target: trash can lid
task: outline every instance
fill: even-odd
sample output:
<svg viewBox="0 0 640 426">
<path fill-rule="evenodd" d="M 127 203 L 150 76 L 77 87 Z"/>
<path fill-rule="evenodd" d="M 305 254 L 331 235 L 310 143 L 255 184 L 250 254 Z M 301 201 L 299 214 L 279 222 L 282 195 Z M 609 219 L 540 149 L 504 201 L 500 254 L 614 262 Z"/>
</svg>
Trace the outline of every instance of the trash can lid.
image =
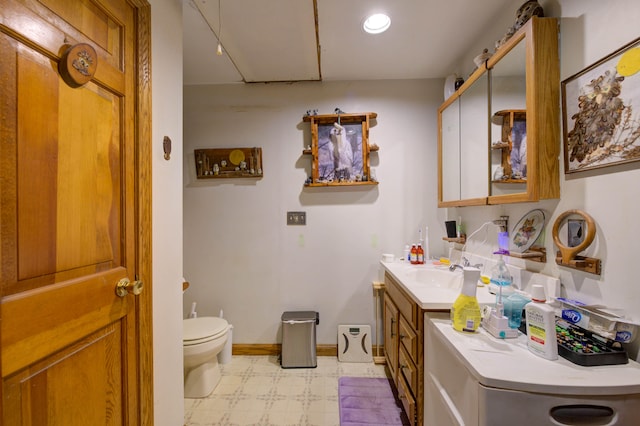
<svg viewBox="0 0 640 426">
<path fill-rule="evenodd" d="M 287 311 L 282 314 L 281 321 L 295 321 L 316 320 L 318 316 L 316 311 Z"/>
</svg>

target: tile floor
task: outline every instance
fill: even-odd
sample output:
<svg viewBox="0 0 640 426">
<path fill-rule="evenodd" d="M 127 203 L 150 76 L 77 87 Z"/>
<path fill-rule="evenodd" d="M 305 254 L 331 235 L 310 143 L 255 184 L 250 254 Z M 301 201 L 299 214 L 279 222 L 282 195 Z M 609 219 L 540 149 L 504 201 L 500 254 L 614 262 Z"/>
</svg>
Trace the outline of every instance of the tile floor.
<svg viewBox="0 0 640 426">
<path fill-rule="evenodd" d="M 202 399 L 185 399 L 185 426 L 202 426 L 223 425 L 227 426 L 252 425 L 339 426 L 338 390 L 338 378 L 343 376 L 366 377 L 386 377 L 384 366 L 371 363 L 340 363 L 336 357 L 318 356 L 316 368 L 281 369 L 277 356 L 240 356 L 234 355 L 230 363 L 221 365 L 222 375 L 221 381 L 211 395 Z"/>
</svg>

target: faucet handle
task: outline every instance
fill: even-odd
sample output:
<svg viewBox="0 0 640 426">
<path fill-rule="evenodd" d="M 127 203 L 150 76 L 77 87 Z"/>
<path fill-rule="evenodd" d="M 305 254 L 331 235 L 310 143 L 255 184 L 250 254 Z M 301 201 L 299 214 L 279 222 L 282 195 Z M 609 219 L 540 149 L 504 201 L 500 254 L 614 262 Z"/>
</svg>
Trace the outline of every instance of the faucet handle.
<svg viewBox="0 0 640 426">
<path fill-rule="evenodd" d="M 469 260 L 465 257 L 463 256 L 461 260 L 462 260 L 462 262 L 463 266 L 468 267 L 466 266 L 470 266 L 470 264 Z"/>
</svg>

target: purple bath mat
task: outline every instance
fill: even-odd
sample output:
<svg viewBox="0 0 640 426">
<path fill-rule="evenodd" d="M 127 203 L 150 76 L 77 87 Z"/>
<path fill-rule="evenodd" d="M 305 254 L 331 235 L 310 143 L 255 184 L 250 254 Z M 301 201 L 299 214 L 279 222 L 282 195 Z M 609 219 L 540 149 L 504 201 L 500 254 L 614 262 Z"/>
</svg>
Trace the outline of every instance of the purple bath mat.
<svg viewBox="0 0 640 426">
<path fill-rule="evenodd" d="M 363 425 L 396 426 L 409 425 L 408 419 L 404 413 L 401 405 L 394 394 L 390 381 L 385 378 L 340 377 L 338 390 L 340 422 L 340 426 L 358 426 Z"/>
</svg>

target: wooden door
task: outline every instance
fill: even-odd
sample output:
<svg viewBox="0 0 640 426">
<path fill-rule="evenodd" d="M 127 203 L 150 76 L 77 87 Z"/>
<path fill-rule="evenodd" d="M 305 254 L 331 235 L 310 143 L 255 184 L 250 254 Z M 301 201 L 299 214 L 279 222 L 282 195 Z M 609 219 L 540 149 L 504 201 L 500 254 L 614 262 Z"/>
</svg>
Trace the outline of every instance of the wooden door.
<svg viewBox="0 0 640 426">
<path fill-rule="evenodd" d="M 0 190 L 1 246 L 0 365 L 2 380 L 2 417 L 4 425 L 136 425 L 152 423 L 150 251 L 150 122 L 149 27 L 150 9 L 145 0 L 0 0 Z M 116 285 L 124 280 L 143 282 L 147 286 L 140 295 L 116 294 Z M 61 62 L 71 64 L 70 68 L 59 67 Z M 71 55 L 62 56 L 72 46 Z"/>
</svg>

